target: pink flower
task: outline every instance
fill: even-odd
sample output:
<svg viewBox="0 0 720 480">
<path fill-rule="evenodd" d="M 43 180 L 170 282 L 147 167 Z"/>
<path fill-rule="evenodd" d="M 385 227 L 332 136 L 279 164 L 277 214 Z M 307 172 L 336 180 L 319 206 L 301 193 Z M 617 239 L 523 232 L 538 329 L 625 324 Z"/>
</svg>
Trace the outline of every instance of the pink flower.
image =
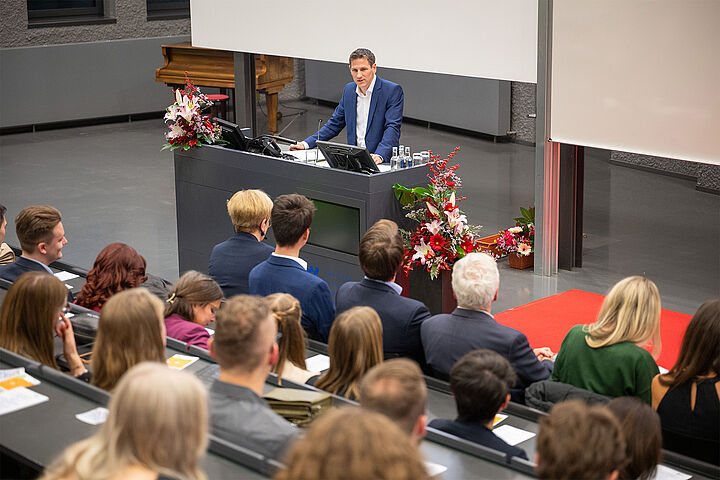
<svg viewBox="0 0 720 480">
<path fill-rule="evenodd" d="M 412 261 L 415 261 L 419 260 L 422 265 L 425 265 L 427 257 L 428 258 L 434 255 L 431 247 L 425 243 L 424 237 L 420 239 L 420 244 L 413 247 L 415 253 L 412 258 Z"/>
<path fill-rule="evenodd" d="M 434 234 L 432 235 L 438 234 L 442 226 L 442 222 L 440 220 L 436 219 L 437 220 L 434 220 L 430 223 L 425 223 L 425 226 L 429 233 Z"/>
<path fill-rule="evenodd" d="M 526 256 L 530 255 L 531 252 L 532 254 L 532 247 L 529 245 L 525 243 L 519 243 L 517 246 L 517 252 L 519 255 Z"/>
</svg>

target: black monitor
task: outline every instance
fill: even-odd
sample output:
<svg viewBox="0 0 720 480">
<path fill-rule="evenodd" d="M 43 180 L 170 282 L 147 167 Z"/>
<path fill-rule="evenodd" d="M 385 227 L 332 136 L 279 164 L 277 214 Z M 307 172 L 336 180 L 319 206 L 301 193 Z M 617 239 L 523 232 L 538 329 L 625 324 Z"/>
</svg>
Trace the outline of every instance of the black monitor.
<svg viewBox="0 0 720 480">
<path fill-rule="evenodd" d="M 237 124 L 232 123 L 220 118 L 216 118 L 217 123 L 220 125 L 222 132 L 222 138 L 227 142 L 229 147 L 237 150 L 244 151 L 248 151 L 248 140 L 245 136 L 240 128 Z"/>
<path fill-rule="evenodd" d="M 317 141 L 317 145 L 330 166 L 333 168 L 371 174 L 380 171 L 372 158 L 366 148 L 323 141 Z"/>
</svg>

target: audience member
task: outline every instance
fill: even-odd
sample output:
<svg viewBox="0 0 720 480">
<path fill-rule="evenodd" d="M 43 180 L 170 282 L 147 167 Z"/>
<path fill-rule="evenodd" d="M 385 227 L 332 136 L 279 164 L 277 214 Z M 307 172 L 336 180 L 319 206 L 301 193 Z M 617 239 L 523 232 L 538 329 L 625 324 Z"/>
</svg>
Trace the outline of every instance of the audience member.
<svg viewBox="0 0 720 480">
<path fill-rule="evenodd" d="M 619 473 L 627 462 L 625 454 L 625 443 L 619 423 L 606 406 L 590 406 L 579 400 L 571 400 L 555 405 L 548 416 L 541 419 L 539 423 L 540 428 L 536 443 L 536 471 L 540 480 L 567 480 L 590 479 L 617 480 Z"/>
<path fill-rule="evenodd" d="M 370 369 L 359 384 L 359 402 L 363 408 L 383 414 L 393 421 L 418 444 L 426 434 L 426 417 L 427 389 L 422 371 L 416 363 L 408 359 L 389 359 Z"/>
<path fill-rule="evenodd" d="M 225 297 L 229 298 L 235 295 L 248 293 L 248 277 L 250 272 L 254 267 L 268 258 L 273 251 L 272 247 L 262 242 L 270 227 L 270 218 L 273 205 L 272 201 L 262 190 L 243 190 L 235 193 L 227 203 L 227 210 L 236 233 L 227 240 L 215 246 L 210 256 L 208 273 L 219 284 L 223 291 Z"/>
<path fill-rule="evenodd" d="M 611 397 L 628 396 L 637 396 L 649 404 L 651 397 L 651 381 L 659 371 L 653 356 L 658 357 L 661 348 L 659 322 L 661 309 L 660 296 L 655 283 L 643 277 L 635 276 L 623 279 L 612 288 L 604 300 L 596 322 L 590 325 L 576 325 L 571 329 L 562 342 L 551 379 Z M 653 355 L 638 345 L 645 345 L 651 339 L 653 343 Z"/>
<path fill-rule="evenodd" d="M 201 348 L 207 349 L 210 335 L 206 327 L 215 320 L 215 314 L 219 307 L 224 294 L 216 282 L 208 276 L 192 270 L 183 274 L 178 280 L 166 301 L 164 314 L 165 318 L 165 326 L 169 337 L 185 342 L 189 345 L 195 345 Z"/>
<path fill-rule="evenodd" d="M 354 306 L 369 306 L 376 310 L 383 323 L 383 350 L 386 358 L 401 356 L 411 358 L 424 367 L 425 357 L 421 342 L 420 328 L 424 320 L 430 317 L 430 312 L 422 302 L 401 296 L 402 287 L 394 282 L 396 274 L 402 263 L 404 256 L 404 246 L 396 223 L 389 220 L 380 220 L 369 229 L 360 241 L 359 250 L 359 263 L 366 277 L 359 282 L 347 282 L 340 287 L 336 296 L 337 313 L 340 313 Z"/>
<path fill-rule="evenodd" d="M 62 341 L 64 357 L 73 376 L 79 377 L 87 372 L 78 354 L 71 323 L 65 315 L 67 311 L 67 290 L 63 282 L 48 273 L 32 271 L 20 275 L 9 289 L 0 308 L 0 347 L 21 355 L 53 368 L 58 368 L 54 355 L 53 331 Z"/>
<path fill-rule="evenodd" d="M 658 465 L 662 458 L 662 436 L 660 422 L 658 416 L 651 407 L 636 397 L 619 397 L 610 401 L 607 406 L 619 421 L 626 445 L 626 455 L 628 462 L 619 472 L 619 480 L 654 480 Z"/>
<path fill-rule="evenodd" d="M 368 480 L 423 480 L 429 478 L 416 444 L 397 426 L 382 414 L 365 411 L 355 407 L 345 407 L 336 409 L 322 416 L 312 424 L 305 437 L 297 442 L 285 460 L 286 467 L 275 475 L 274 480 Z"/>
<path fill-rule="evenodd" d="M 425 321 L 421 328 L 422 340 L 428 364 L 439 378 L 447 378 L 452 367 L 461 357 L 470 351 L 483 348 L 492 350 L 504 356 L 510 363 L 519 378 L 516 387 L 511 393 L 514 401 L 524 402 L 524 389 L 531 383 L 547 379 L 553 367 L 551 359 L 554 354 L 546 347 L 531 349 L 526 336 L 517 330 L 498 324 L 491 314 L 492 303 L 497 299 L 499 284 L 499 273 L 494 259 L 483 253 L 471 253 L 455 263 L 452 275 L 452 286 L 459 306 L 450 314 L 436 315 Z"/>
<path fill-rule="evenodd" d="M 15 219 L 16 231 L 22 250 L 21 256 L 15 262 L 5 265 L 0 265 L 0 277 L 12 282 L 25 272 L 34 271 L 53 273 L 49 265 L 62 257 L 62 248 L 68 243 L 63 226 L 60 212 L 53 207 L 33 205 L 22 210 Z M 73 294 L 67 291 L 68 301 L 74 301 Z"/>
<path fill-rule="evenodd" d="M 70 446 L 44 473 L 42 480 L 76 479 L 91 480 L 120 479 L 131 480 L 164 479 L 205 480 L 206 476 L 200 468 L 199 462 L 205 453 L 208 441 L 207 422 L 207 394 L 201 382 L 189 373 L 169 370 L 157 364 L 144 363 L 134 367 L 120 381 L 109 403 L 109 413 L 106 421 L 93 436 Z"/>
<path fill-rule="evenodd" d="M 356 400 L 358 393 L 358 384 L 368 370 L 381 363 L 383 359 L 382 348 L 382 324 L 378 315 L 371 307 L 354 307 L 339 315 L 335 321 L 331 330 L 328 345 L 328 354 L 330 358 L 330 368 L 320 376 L 312 377 L 307 383 L 311 384 L 330 393 L 346 397 L 352 400 Z"/>
<path fill-rule="evenodd" d="M 510 364 L 503 356 L 491 350 L 481 349 L 466 353 L 452 368 L 450 374 L 450 386 L 457 408 L 458 416 L 455 420 L 445 419 L 434 419 L 428 426 L 505 453 L 509 462 L 511 457 L 515 456 L 527 459 L 527 454 L 524 450 L 508 444 L 492 432 L 496 414 L 508 406 L 510 399 L 510 390 L 514 385 L 516 376 Z"/>
<path fill-rule="evenodd" d="M 6 228 L 7 224 L 6 215 L 7 210 L 4 205 L 0 204 L 0 265 L 4 265 L 15 261 L 15 255 L 13 251 L 7 244 L 3 242 L 6 232 Z"/>
<path fill-rule="evenodd" d="M 147 279 L 146 272 L 146 260 L 131 247 L 123 243 L 111 243 L 100 252 L 87 276 L 86 281 L 76 299 L 76 304 L 100 312 L 105 302 L 113 295 L 123 290 L 139 287 Z"/>
<path fill-rule="evenodd" d="M 720 464 L 720 299 L 713 299 L 703 303 L 690 321 L 682 341 L 680 353 L 675 364 L 667 374 L 656 376 L 652 382 L 652 405 L 659 415 L 661 421 L 664 448 L 717 465 Z"/>
<path fill-rule="evenodd" d="M 165 365 L 165 332 L 162 314 L 163 310 L 162 302 L 144 288 L 135 288 L 118 293 L 108 300 L 100 315 L 97 337 L 93 349 L 91 362 L 92 366 L 92 384 L 109 391 L 113 390 L 123 374 L 135 365 L 145 361 L 158 362 Z"/>
<path fill-rule="evenodd" d="M 276 245 L 275 250 L 267 260 L 259 264 L 249 274 L 249 290 L 251 294 L 266 296 L 273 293 L 289 293 L 300 301 L 302 309 L 302 325 L 311 339 L 326 341 L 335 315 L 335 310 L 332 295 L 326 282 L 307 271 L 307 263 L 299 257 L 300 250 L 307 242 L 309 235 L 315 208 L 311 200 L 299 194 L 279 195 L 272 208 L 271 219 Z"/>
<path fill-rule="evenodd" d="M 302 314 L 300 302 L 291 295 L 282 293 L 266 296 L 272 314 L 277 324 L 278 334 L 279 356 L 278 361 L 273 367 L 272 371 L 277 374 L 279 379 L 286 378 L 297 383 L 304 383 L 315 374 L 307 370 L 305 359 L 305 352 L 306 346 L 305 333 L 301 325 L 301 318 Z"/>
<path fill-rule="evenodd" d="M 210 403 L 212 432 L 219 437 L 268 457 L 279 459 L 297 435 L 296 427 L 275 413 L 261 397 L 266 378 L 278 359 L 278 347 L 276 342 L 277 328 L 266 301 L 262 298 L 245 295 L 237 295 L 228 300 L 217 313 L 216 333 L 209 343 L 210 354 L 217 360 L 220 369 L 219 378 L 215 380 L 210 388 Z"/>
</svg>

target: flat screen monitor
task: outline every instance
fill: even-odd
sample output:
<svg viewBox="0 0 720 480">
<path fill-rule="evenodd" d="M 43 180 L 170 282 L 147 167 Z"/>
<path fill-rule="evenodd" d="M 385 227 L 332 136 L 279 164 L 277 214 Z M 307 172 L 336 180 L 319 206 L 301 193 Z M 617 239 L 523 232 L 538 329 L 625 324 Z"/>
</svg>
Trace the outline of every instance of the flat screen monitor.
<svg viewBox="0 0 720 480">
<path fill-rule="evenodd" d="M 330 166 L 333 168 L 371 174 L 380 171 L 372 158 L 366 148 L 323 141 L 317 141 L 317 145 Z"/>
<path fill-rule="evenodd" d="M 309 238 L 307 243 L 313 245 L 353 255 L 358 255 L 360 232 L 360 210 L 357 208 L 315 199 L 312 199 L 317 210 L 314 215 Z"/>
<path fill-rule="evenodd" d="M 248 151 L 248 140 L 243 133 L 238 125 L 217 117 L 216 119 L 215 119 L 220 126 L 222 131 L 222 138 L 227 142 L 229 147 L 237 150 L 244 151 Z"/>
</svg>

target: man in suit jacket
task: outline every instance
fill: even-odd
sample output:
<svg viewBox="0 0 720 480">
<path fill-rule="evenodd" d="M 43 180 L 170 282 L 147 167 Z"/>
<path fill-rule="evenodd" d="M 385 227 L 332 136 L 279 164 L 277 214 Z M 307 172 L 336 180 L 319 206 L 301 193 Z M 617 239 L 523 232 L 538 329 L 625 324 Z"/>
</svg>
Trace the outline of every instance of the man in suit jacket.
<svg viewBox="0 0 720 480">
<path fill-rule="evenodd" d="M 494 259 L 483 253 L 471 253 L 454 264 L 452 278 L 452 286 L 459 306 L 450 314 L 442 314 L 434 316 L 424 322 L 421 328 L 422 341 L 428 365 L 440 378 L 447 378 L 451 368 L 464 354 L 470 351 L 483 348 L 493 350 L 507 359 L 515 370 L 519 381 L 511 394 L 515 401 L 524 402 L 524 388 L 534 382 L 548 379 L 552 371 L 553 365 L 552 361 L 553 353 L 546 347 L 531 349 L 525 335 L 517 330 L 498 324 L 491 315 L 491 305 L 497 298 L 499 282 L 499 274 Z"/>
<path fill-rule="evenodd" d="M 273 251 L 272 247 L 262 242 L 270 226 L 270 217 L 273 204 L 271 199 L 262 190 L 244 190 L 236 192 L 227 204 L 227 209 L 236 233 L 227 240 L 215 246 L 212 251 L 209 262 L 209 274 L 221 287 L 226 298 L 239 294 L 245 294 L 249 293 L 248 278 L 250 272 L 254 267 L 268 258 Z"/>
<path fill-rule="evenodd" d="M 425 357 L 421 341 L 420 328 L 423 322 L 430 317 L 430 313 L 425 305 L 419 301 L 401 296 L 402 288 L 394 282 L 396 273 L 402 262 L 404 253 L 403 243 L 396 223 L 390 220 L 383 219 L 374 224 L 365 234 L 361 240 L 359 248 L 359 263 L 366 277 L 359 282 L 347 282 L 340 287 L 336 296 L 336 305 L 338 314 L 355 306 L 368 306 L 374 308 L 380 317 L 383 325 L 383 349 L 386 357 L 409 357 L 425 368 Z"/>
<path fill-rule="evenodd" d="M 370 50 L 361 48 L 354 51 L 350 56 L 350 70 L 354 81 L 347 84 L 344 88 L 342 98 L 332 117 L 319 131 L 302 142 L 291 146 L 292 150 L 314 148 L 318 139 L 325 141 L 332 139 L 347 126 L 347 144 L 366 147 L 376 163 L 389 162 L 393 146 L 398 146 L 403 113 L 404 94 L 401 86 L 383 79 L 375 75 L 377 67 L 374 54 Z"/>
<path fill-rule="evenodd" d="M 49 265 L 62 257 L 62 249 L 68 242 L 66 238 L 61 215 L 57 209 L 51 206 L 32 205 L 22 210 L 15 219 L 17 236 L 21 246 L 22 254 L 15 262 L 0 266 L 0 278 L 13 282 L 22 274 L 31 271 L 37 271 L 53 273 Z M 68 290 L 68 300 L 73 301 L 73 294 Z"/>
<path fill-rule="evenodd" d="M 212 384 L 209 392 L 210 424 L 214 435 L 270 458 L 280 460 L 290 444 L 297 436 L 297 429 L 285 419 L 276 414 L 262 397 L 265 381 L 272 368 L 278 361 L 279 349 L 276 342 L 277 326 L 266 303 L 263 299 L 246 295 L 239 295 L 231 299 L 217 312 L 215 337 L 209 340 L 208 348 L 212 357 L 216 359 L 220 369 L 219 376 Z"/>
<path fill-rule="evenodd" d="M 265 296 L 274 293 L 289 293 L 300 301 L 302 312 L 301 324 L 311 338 L 326 342 L 335 316 L 335 308 L 331 292 L 326 282 L 320 278 L 307 271 L 307 263 L 299 257 L 300 250 L 308 240 L 315 207 L 312 201 L 299 194 L 291 194 L 278 196 L 272 208 L 271 217 L 276 244 L 275 250 L 268 259 L 251 270 L 249 277 L 249 294 Z"/>
</svg>

